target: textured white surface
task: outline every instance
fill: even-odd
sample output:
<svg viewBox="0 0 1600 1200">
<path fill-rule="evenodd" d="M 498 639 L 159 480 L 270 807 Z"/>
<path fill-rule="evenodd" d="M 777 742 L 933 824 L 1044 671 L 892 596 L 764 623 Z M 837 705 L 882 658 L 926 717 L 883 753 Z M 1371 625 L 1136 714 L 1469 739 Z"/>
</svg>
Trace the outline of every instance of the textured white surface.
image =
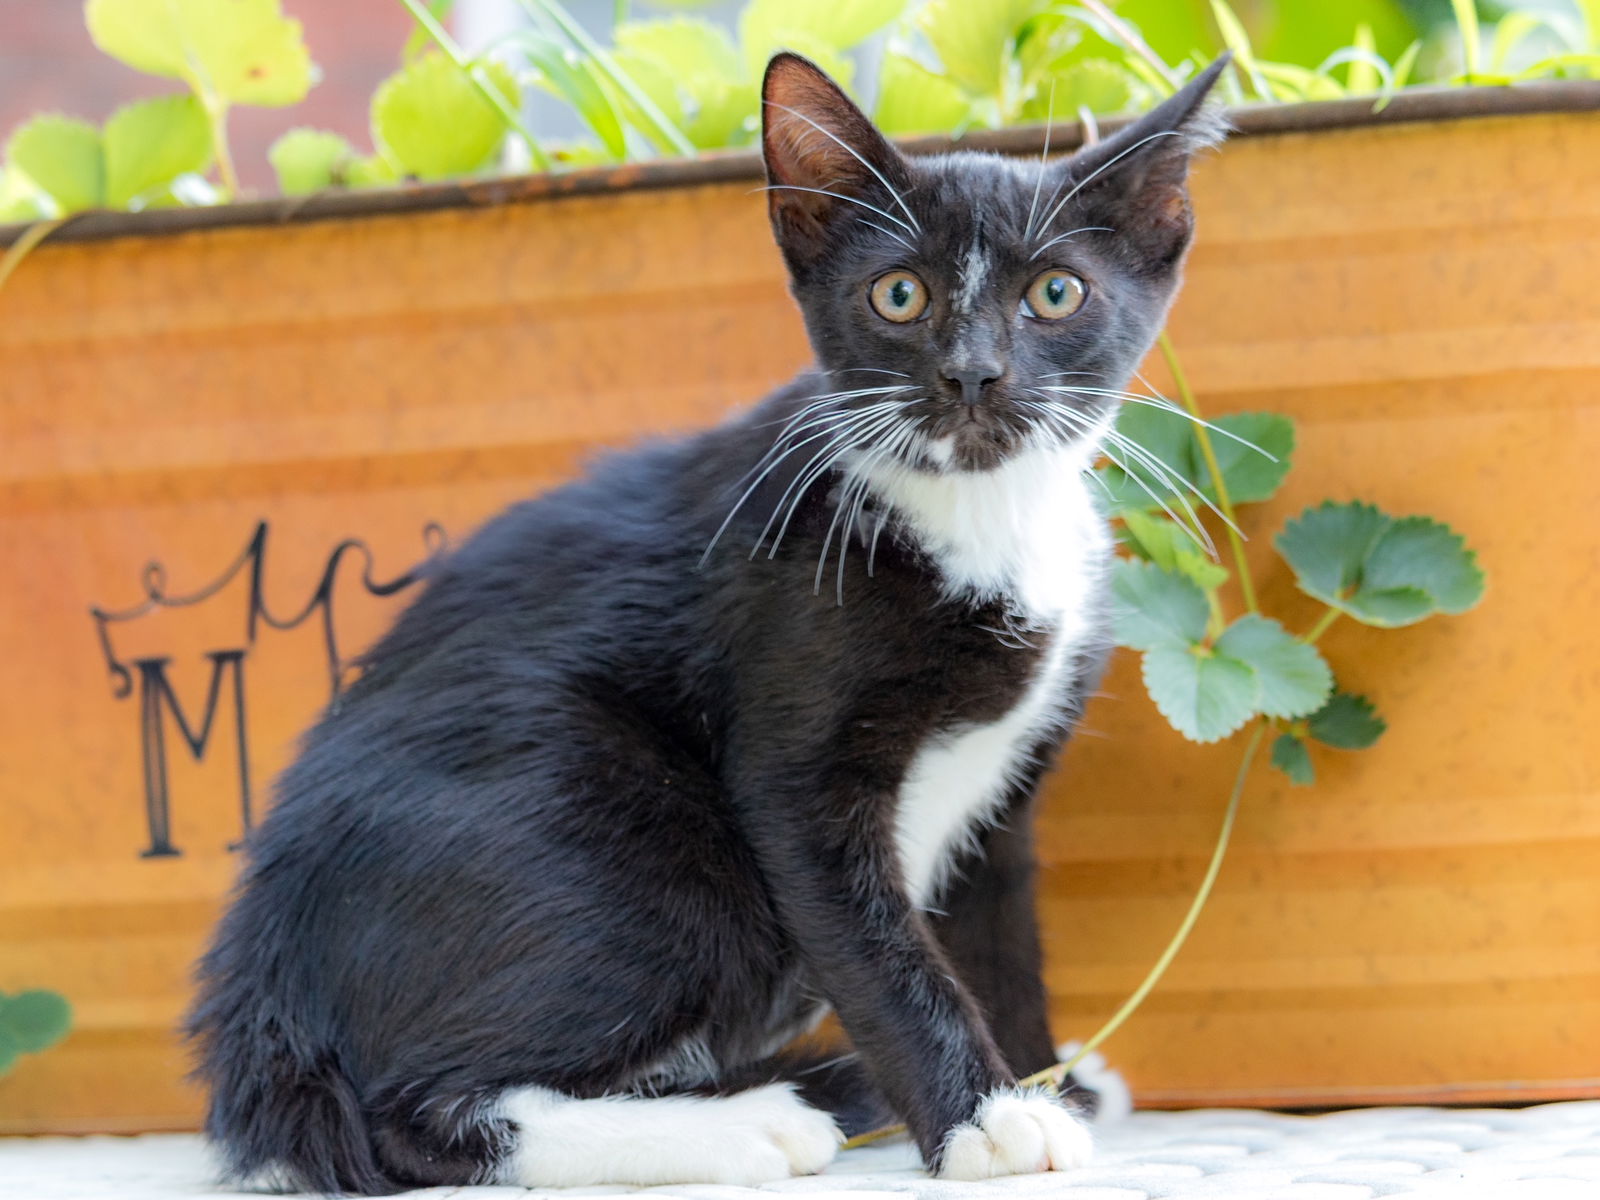
<svg viewBox="0 0 1600 1200">
<path fill-rule="evenodd" d="M 629 1193 L 688 1200 L 761 1200 L 773 1193 L 848 1196 L 848 1200 L 1004 1198 L 1060 1195 L 1069 1200 L 1362 1200 L 1390 1196 L 1486 1200 L 1600 1200 L 1600 1100 L 1509 1110 L 1370 1109 L 1307 1118 L 1238 1110 L 1137 1114 L 1098 1133 L 1099 1149 L 1093 1165 L 1072 1171 L 969 1183 L 930 1180 L 916 1167 L 914 1152 L 902 1143 L 846 1152 L 826 1173 L 751 1189 L 725 1186 L 679 1186 L 644 1189 L 594 1188 L 532 1193 L 516 1188 L 442 1188 L 408 1194 L 454 1200 L 507 1200 L 520 1196 L 615 1196 Z M 217 1188 L 198 1138 L 168 1135 L 133 1138 L 0 1139 L 0 1196 L 8 1200 L 191 1200 L 237 1195 Z"/>
</svg>

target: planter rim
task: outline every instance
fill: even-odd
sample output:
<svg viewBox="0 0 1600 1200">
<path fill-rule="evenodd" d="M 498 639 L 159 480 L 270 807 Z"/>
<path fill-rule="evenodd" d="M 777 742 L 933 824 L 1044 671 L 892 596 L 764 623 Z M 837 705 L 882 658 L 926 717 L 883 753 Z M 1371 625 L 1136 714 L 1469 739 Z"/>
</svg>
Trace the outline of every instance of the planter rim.
<svg viewBox="0 0 1600 1200">
<path fill-rule="evenodd" d="M 332 190 L 308 195 L 254 200 L 216 206 L 128 212 L 96 210 L 73 215 L 48 235 L 47 243 L 129 237 L 153 237 L 217 228 L 272 225 L 462 208 L 479 208 L 541 201 L 571 196 L 759 180 L 764 172 L 759 155 L 751 149 L 708 152 L 694 158 L 580 168 L 569 171 L 356 190 Z M 1287 104 L 1256 104 L 1228 110 L 1233 135 L 1246 137 L 1488 117 L 1600 111 L 1600 81 L 1560 80 L 1503 86 L 1421 88 L 1397 94 L 1380 112 L 1371 97 Z M 1042 124 L 975 131 L 960 137 L 926 136 L 898 139 L 899 146 L 914 154 L 933 154 L 957 150 L 988 150 L 1018 155 L 1042 152 L 1046 130 Z M 1050 137 L 1051 150 L 1067 151 L 1083 145 L 1086 131 L 1081 120 L 1055 128 Z M 10 246 L 30 227 L 31 223 L 0 224 L 0 247 Z M 1125 117 L 1102 122 L 1101 132 L 1110 132 L 1137 118 Z"/>
</svg>

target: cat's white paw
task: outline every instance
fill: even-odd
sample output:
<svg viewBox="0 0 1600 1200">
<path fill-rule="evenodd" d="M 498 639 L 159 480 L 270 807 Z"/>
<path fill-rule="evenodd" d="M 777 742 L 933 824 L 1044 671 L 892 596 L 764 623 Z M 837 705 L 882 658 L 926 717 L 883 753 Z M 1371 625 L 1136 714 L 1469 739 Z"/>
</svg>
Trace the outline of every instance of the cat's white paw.
<svg viewBox="0 0 1600 1200">
<path fill-rule="evenodd" d="M 1009 1175 L 1068 1169 L 1086 1164 L 1092 1153 L 1092 1139 L 1086 1126 L 1064 1106 L 1043 1093 L 1010 1090 L 993 1093 L 980 1107 L 973 1122 L 955 1127 L 946 1139 L 940 1174 L 946 1179 L 977 1180 Z"/>
<path fill-rule="evenodd" d="M 802 1101 L 791 1084 L 777 1083 L 732 1095 L 724 1101 L 725 1161 L 719 1164 L 716 1182 L 746 1184 L 768 1182 L 796 1175 L 815 1174 L 833 1161 L 844 1138 L 830 1115 Z"/>
</svg>

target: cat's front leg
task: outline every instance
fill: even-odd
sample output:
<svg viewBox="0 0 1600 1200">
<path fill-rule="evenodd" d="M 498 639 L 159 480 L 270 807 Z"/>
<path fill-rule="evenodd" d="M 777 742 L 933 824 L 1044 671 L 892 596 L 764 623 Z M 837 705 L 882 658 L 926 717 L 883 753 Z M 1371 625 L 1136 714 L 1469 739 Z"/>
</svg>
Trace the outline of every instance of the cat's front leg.
<svg viewBox="0 0 1600 1200">
<path fill-rule="evenodd" d="M 807 962 L 816 984 L 832 1004 L 875 1081 L 909 1127 L 930 1170 L 961 1179 L 1069 1168 L 1088 1159 L 1089 1136 L 1072 1112 L 1044 1093 L 1017 1091 L 1014 1074 L 990 1032 L 979 1007 L 923 917 L 906 899 L 882 818 L 893 798 L 842 786 L 765 796 L 747 823 L 780 916 Z"/>
</svg>

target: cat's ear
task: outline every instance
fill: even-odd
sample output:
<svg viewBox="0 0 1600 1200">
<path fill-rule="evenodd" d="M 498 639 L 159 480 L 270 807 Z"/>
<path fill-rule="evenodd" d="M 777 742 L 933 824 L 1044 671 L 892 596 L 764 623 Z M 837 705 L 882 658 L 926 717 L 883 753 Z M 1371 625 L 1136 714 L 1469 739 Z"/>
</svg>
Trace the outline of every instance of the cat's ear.
<svg viewBox="0 0 1600 1200">
<path fill-rule="evenodd" d="M 769 214 L 780 246 L 793 267 L 810 264 L 826 251 L 830 228 L 846 216 L 874 220 L 893 229 L 906 223 L 902 197 L 911 184 L 906 161 L 837 85 L 816 65 L 795 53 L 783 52 L 770 59 L 763 82 L 763 154 L 767 173 Z M 886 215 L 875 219 L 874 207 Z"/>
<path fill-rule="evenodd" d="M 1199 150 L 1219 143 L 1228 130 L 1220 110 L 1203 102 L 1232 57 L 1225 53 L 1172 96 L 1142 117 L 1063 162 L 1064 188 L 1076 192 L 1074 214 L 1086 223 L 1108 226 L 1125 243 L 1133 246 L 1150 270 L 1171 268 L 1185 251 L 1193 234 L 1193 217 L 1186 186 L 1191 157 Z"/>
</svg>

